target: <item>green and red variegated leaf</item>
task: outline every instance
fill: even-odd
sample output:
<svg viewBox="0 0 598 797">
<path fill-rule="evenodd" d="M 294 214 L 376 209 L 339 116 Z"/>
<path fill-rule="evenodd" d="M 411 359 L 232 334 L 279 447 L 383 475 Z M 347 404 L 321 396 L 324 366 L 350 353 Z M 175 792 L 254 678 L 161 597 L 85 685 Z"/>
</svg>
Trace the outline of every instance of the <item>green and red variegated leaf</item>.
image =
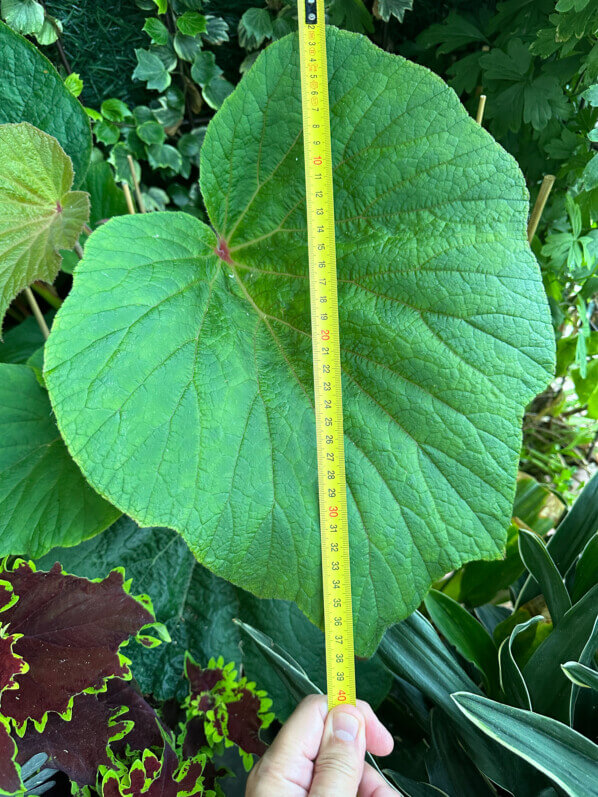
<svg viewBox="0 0 598 797">
<path fill-rule="evenodd" d="M 27 671 L 28 665 L 21 656 L 15 653 L 13 646 L 18 639 L 18 635 L 8 634 L 7 635 L 0 624 L 0 693 L 8 689 L 15 689 L 19 687 L 15 677 Z"/>
<path fill-rule="evenodd" d="M 131 730 L 122 737 L 111 743 L 111 750 L 117 755 L 126 754 L 127 749 L 139 751 L 152 748 L 160 748 L 164 746 L 163 732 L 168 733 L 167 729 L 161 721 L 153 707 L 147 702 L 139 690 L 134 680 L 128 681 L 115 678 L 107 680 L 106 691 L 97 695 L 98 700 L 112 710 L 124 707 L 128 710 L 118 718 L 132 724 Z"/>
<path fill-rule="evenodd" d="M 15 761 L 17 750 L 15 743 L 9 732 L 9 724 L 4 718 L 0 717 L 0 794 L 11 794 L 23 790 L 23 786 L 20 775 L 18 766 Z"/>
<path fill-rule="evenodd" d="M 74 696 L 84 691 L 102 689 L 107 678 L 131 676 L 126 662 L 118 647 L 155 619 L 145 602 L 128 594 L 122 571 L 114 570 L 104 580 L 92 581 L 63 573 L 58 563 L 48 572 L 36 571 L 32 563 L 17 561 L 13 569 L 0 573 L 1 579 L 10 584 L 18 600 L 2 612 L 2 620 L 10 633 L 20 635 L 12 649 L 29 664 L 29 671 L 19 675 L 19 690 L 4 691 L 2 698 L 2 713 L 21 728 L 32 718 L 38 730 L 42 731 L 49 712 L 56 712 L 68 719 Z"/>
<path fill-rule="evenodd" d="M 133 763 L 129 770 L 117 772 L 108 772 L 104 775 L 101 791 L 102 797 L 184 797 L 188 795 L 203 793 L 203 774 L 206 760 L 202 755 L 195 760 L 179 763 L 178 757 L 170 744 L 166 742 L 161 760 L 151 751 L 145 750 L 142 757 Z"/>
<path fill-rule="evenodd" d="M 115 765 L 108 749 L 111 741 L 121 739 L 133 724 L 124 721 L 122 709 L 116 709 L 100 699 L 103 695 L 81 694 L 74 697 L 70 720 L 65 720 L 58 714 L 53 712 L 48 715 L 43 731 L 39 733 L 29 724 L 23 737 L 18 740 L 18 752 L 17 761 L 22 765 L 36 754 L 42 752 L 48 755 L 47 766 L 60 770 L 80 786 L 93 786 L 96 782 L 98 767 L 103 766 L 110 768 Z"/>
</svg>

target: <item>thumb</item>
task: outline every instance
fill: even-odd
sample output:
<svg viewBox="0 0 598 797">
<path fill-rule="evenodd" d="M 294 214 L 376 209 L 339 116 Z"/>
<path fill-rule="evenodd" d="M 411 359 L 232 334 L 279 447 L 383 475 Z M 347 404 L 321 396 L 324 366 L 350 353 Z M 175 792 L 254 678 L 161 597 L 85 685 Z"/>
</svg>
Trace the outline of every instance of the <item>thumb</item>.
<svg viewBox="0 0 598 797">
<path fill-rule="evenodd" d="M 336 706 L 329 713 L 326 719 L 322 741 L 314 767 L 314 775 L 308 797 L 355 797 L 362 777 L 366 745 L 364 717 L 356 706 Z"/>
</svg>

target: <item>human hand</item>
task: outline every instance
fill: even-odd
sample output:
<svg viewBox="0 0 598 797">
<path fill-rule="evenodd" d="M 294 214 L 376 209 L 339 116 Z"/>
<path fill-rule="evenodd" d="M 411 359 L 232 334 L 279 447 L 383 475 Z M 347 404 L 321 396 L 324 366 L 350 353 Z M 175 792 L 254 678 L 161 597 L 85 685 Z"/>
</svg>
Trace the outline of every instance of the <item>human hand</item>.
<svg viewBox="0 0 598 797">
<path fill-rule="evenodd" d="M 358 700 L 356 706 L 337 706 L 328 713 L 325 695 L 311 695 L 303 700 L 281 729 L 273 743 L 251 772 L 248 779 L 246 797 L 357 797 L 396 797 L 396 793 L 370 765 L 364 763 L 365 751 L 381 756 L 388 755 L 393 749 L 393 738 L 376 717 L 368 703 Z"/>
</svg>

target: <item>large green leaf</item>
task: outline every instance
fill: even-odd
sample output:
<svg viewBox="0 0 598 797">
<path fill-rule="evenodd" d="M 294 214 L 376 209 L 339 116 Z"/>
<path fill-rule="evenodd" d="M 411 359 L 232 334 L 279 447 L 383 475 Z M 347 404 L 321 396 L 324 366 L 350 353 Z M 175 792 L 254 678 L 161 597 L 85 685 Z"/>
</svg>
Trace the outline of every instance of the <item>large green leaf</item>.
<svg viewBox="0 0 598 797">
<path fill-rule="evenodd" d="M 26 39 L 14 32 L 4 23 L 0 23 L 0 123 L 14 123 L 26 121 L 55 137 L 72 160 L 75 176 L 75 185 L 79 186 L 88 168 L 92 146 L 90 125 L 86 113 L 79 102 L 68 90 L 53 65 Z"/>
<path fill-rule="evenodd" d="M 277 673 L 252 645 L 240 644 L 242 636 L 232 618 L 239 618 L 268 634 L 300 663 L 321 690 L 325 689 L 324 637 L 291 602 L 271 600 L 261 600 L 217 577 L 197 562 L 180 536 L 168 529 L 158 528 L 141 529 L 127 517 L 123 517 L 104 533 L 72 548 L 54 549 L 38 563 L 41 568 L 49 568 L 58 560 L 68 572 L 89 578 L 102 577 L 116 566 L 124 566 L 127 578 L 132 578 L 136 589 L 149 595 L 152 600 L 156 618 L 167 626 L 172 642 L 152 649 L 135 646 L 126 652 L 132 658 L 135 675 L 143 690 L 162 700 L 186 694 L 188 686 L 183 676 L 184 652 L 188 649 L 198 662 L 206 664 L 211 657 L 221 656 L 243 666 L 246 673 L 268 691 L 278 716 L 284 718 L 295 708 L 296 703 Z M 358 695 L 376 706 L 386 695 L 391 685 L 391 678 L 377 658 L 370 661 L 357 661 Z"/>
<path fill-rule="evenodd" d="M 461 692 L 452 696 L 463 713 L 476 727 L 547 775 L 571 797 L 596 797 L 598 793 L 596 774 L 598 767 L 598 747 L 589 740 L 567 726 L 548 717 L 497 703 L 481 696 Z"/>
<path fill-rule="evenodd" d="M 89 197 L 83 191 L 70 191 L 73 181 L 72 163 L 54 138 L 27 123 L 0 125 L 0 327 L 7 308 L 17 294 L 36 280 L 53 282 L 60 268 L 61 258 L 58 250 L 72 248 L 77 240 L 83 225 L 89 219 Z"/>
<path fill-rule="evenodd" d="M 74 545 L 108 527 L 120 513 L 89 487 L 69 455 L 52 418 L 47 392 L 39 385 L 34 371 L 26 365 L 0 364 L 0 555 L 22 554 L 34 557 L 42 555 L 54 545 Z"/>
<path fill-rule="evenodd" d="M 46 376 L 59 425 L 71 452 L 93 485 L 141 524 L 177 528 L 202 564 L 258 596 L 291 599 L 316 623 L 322 624 L 322 607 L 301 113 L 296 35 L 269 45 L 209 126 L 202 150 L 202 190 L 214 231 L 184 213 L 113 219 L 90 237 L 71 292 L 54 325 L 46 360 Z M 553 361 L 553 332 L 537 266 L 526 242 L 527 192 L 515 162 L 467 114 L 452 91 L 426 69 L 380 51 L 365 38 L 330 28 L 327 32 L 336 207 L 346 451 L 356 648 L 360 656 L 372 653 L 385 627 L 416 608 L 431 582 L 467 559 L 500 556 L 513 499 L 523 407 L 547 381 Z"/>
</svg>

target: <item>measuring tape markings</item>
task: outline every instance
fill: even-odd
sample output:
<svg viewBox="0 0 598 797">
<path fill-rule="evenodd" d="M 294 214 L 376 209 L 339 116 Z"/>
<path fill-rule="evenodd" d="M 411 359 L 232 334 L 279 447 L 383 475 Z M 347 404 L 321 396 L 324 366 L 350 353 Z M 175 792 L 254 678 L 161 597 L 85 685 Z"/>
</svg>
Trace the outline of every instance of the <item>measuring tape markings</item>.
<svg viewBox="0 0 598 797">
<path fill-rule="evenodd" d="M 298 4 L 299 16 L 299 40 L 304 142 L 310 290 L 317 452 L 322 559 L 328 705 L 356 704 L 348 523 L 343 427 L 342 395 L 335 242 L 333 187 L 324 11 L 324 0 L 300 0 Z"/>
</svg>

